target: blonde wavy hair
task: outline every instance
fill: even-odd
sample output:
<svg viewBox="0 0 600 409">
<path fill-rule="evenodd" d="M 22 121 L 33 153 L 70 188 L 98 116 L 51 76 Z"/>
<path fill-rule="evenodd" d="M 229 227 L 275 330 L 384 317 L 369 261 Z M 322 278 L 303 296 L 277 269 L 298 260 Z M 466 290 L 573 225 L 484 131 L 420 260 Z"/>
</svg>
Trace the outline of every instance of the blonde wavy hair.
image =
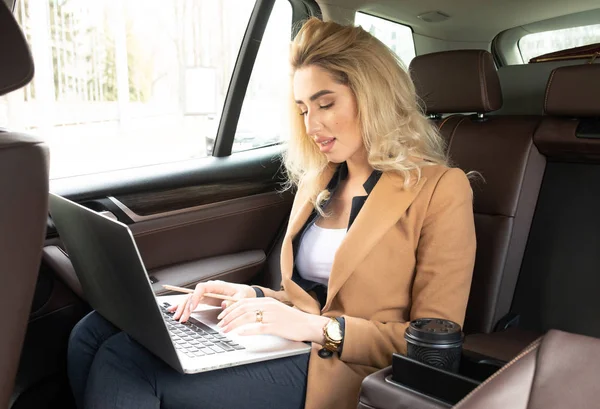
<svg viewBox="0 0 600 409">
<path fill-rule="evenodd" d="M 316 66 L 328 72 L 336 82 L 348 86 L 355 97 L 363 142 L 368 154 L 368 162 L 374 169 L 385 172 L 397 172 L 404 176 L 405 188 L 421 179 L 420 167 L 438 164 L 448 165 L 444 142 L 436 128 L 428 119 L 420 108 L 412 80 L 398 57 L 383 43 L 360 27 L 345 26 L 332 22 L 324 22 L 316 18 L 311 18 L 305 22 L 292 43 L 290 57 L 292 79 L 297 70 L 310 66 Z M 290 98 L 292 110 L 291 120 L 292 124 L 291 137 L 283 159 L 288 179 L 287 188 L 300 185 L 309 191 L 310 199 L 319 213 L 323 214 L 320 204 L 330 196 L 328 191 L 320 191 L 319 176 L 330 164 L 306 131 L 303 119 L 299 114 L 294 98 Z"/>
</svg>

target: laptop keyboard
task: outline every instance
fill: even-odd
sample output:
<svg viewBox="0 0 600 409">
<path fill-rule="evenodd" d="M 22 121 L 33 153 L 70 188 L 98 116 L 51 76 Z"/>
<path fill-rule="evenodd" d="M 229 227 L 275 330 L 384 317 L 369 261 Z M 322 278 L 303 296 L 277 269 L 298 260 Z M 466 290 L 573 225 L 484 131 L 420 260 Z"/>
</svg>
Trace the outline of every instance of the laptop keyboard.
<svg viewBox="0 0 600 409">
<path fill-rule="evenodd" d="M 168 312 L 166 307 L 161 305 L 161 311 L 176 349 L 189 357 L 198 357 L 210 355 L 226 353 L 244 349 L 244 347 L 238 344 L 211 328 L 197 320 L 191 317 L 184 323 L 180 323 L 172 318 L 173 313 Z M 164 303 L 168 307 L 168 303 Z"/>
</svg>

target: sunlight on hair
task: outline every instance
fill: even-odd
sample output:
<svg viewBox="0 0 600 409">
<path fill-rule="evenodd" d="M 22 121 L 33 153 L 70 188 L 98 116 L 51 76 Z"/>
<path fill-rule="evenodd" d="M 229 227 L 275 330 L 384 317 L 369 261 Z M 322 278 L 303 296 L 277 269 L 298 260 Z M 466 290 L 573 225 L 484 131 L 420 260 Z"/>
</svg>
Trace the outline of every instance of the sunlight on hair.
<svg viewBox="0 0 600 409">
<path fill-rule="evenodd" d="M 448 164 L 444 143 L 436 128 L 424 114 L 418 103 L 414 85 L 406 69 L 399 58 L 379 40 L 360 27 L 346 26 L 311 18 L 304 24 L 292 43 L 290 58 L 292 76 L 298 69 L 314 65 L 328 72 L 334 80 L 349 87 L 356 99 L 363 142 L 368 152 L 368 162 L 375 170 L 399 172 L 404 178 L 406 189 L 421 180 L 421 166 Z M 307 133 L 301 116 L 297 115 L 298 108 L 290 97 L 292 130 L 288 148 L 284 155 L 284 162 L 288 176 L 287 189 L 301 183 L 310 193 L 309 197 L 319 213 L 324 214 L 320 206 L 329 195 L 319 191 L 319 176 L 328 165 L 327 160 Z"/>
</svg>

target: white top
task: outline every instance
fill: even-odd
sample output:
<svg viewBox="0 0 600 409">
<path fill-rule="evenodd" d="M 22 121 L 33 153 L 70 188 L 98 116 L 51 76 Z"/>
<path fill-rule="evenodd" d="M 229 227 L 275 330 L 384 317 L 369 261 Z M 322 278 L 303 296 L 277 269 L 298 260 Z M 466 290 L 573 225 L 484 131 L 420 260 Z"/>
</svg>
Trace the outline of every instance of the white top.
<svg viewBox="0 0 600 409">
<path fill-rule="evenodd" d="M 329 229 L 320 227 L 313 223 L 304 234 L 301 241 L 296 258 L 296 266 L 301 277 L 305 279 L 314 281 L 327 286 L 335 254 L 341 243 L 347 231 L 347 228 L 339 229 Z"/>
</svg>

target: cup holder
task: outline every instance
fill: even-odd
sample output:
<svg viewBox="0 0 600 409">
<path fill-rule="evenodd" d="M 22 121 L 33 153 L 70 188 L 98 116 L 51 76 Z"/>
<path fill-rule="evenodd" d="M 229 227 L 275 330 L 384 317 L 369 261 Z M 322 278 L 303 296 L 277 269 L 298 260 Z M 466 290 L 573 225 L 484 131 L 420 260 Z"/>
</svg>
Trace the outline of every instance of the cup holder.
<svg viewBox="0 0 600 409">
<path fill-rule="evenodd" d="M 469 351 L 463 350 L 461 357 L 459 371 L 456 373 L 428 365 L 400 354 L 394 354 L 392 365 L 392 375 L 385 380 L 390 383 L 403 387 L 451 405 L 455 405 L 480 384 L 505 365 L 505 362 Z"/>
</svg>

